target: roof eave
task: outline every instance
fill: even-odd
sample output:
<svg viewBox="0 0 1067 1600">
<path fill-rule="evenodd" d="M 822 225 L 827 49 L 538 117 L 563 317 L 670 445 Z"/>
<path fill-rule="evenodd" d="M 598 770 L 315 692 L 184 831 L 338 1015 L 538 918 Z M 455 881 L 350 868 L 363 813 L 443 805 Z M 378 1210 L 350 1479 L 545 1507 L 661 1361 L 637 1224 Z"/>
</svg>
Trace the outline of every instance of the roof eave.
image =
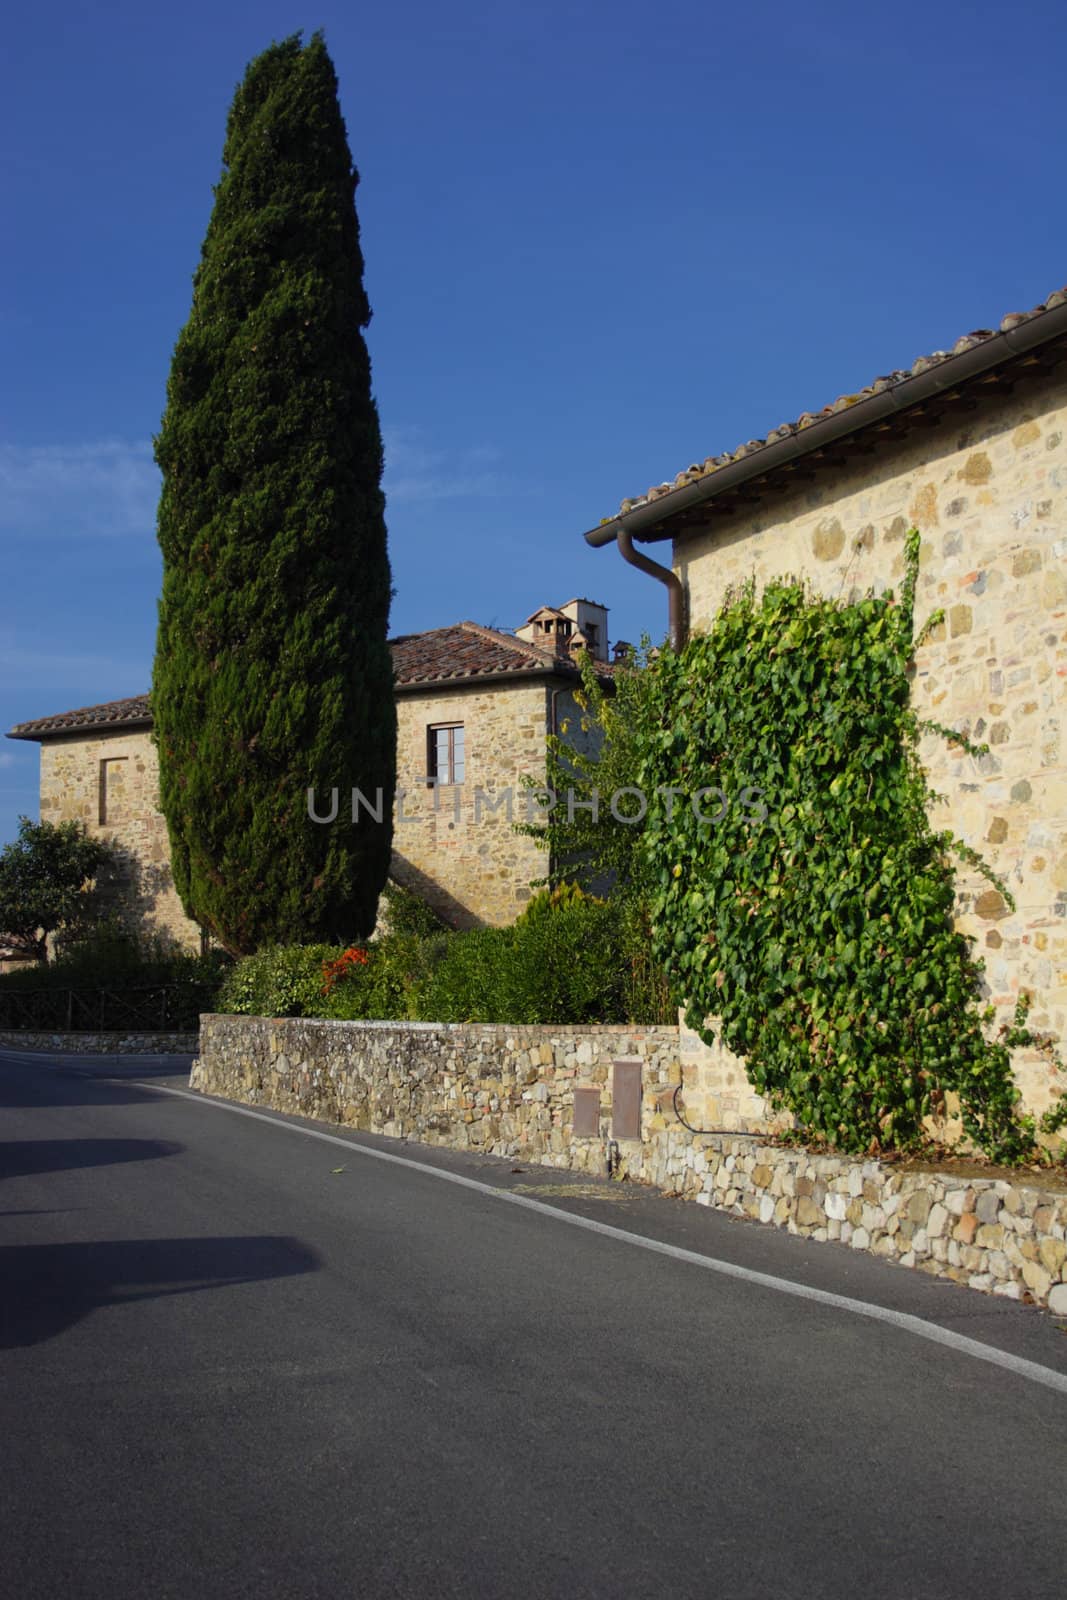
<svg viewBox="0 0 1067 1600">
<path fill-rule="evenodd" d="M 556 677 L 578 680 L 581 675 L 577 664 L 561 661 L 553 665 L 534 665 L 528 668 L 508 669 L 496 672 L 395 684 L 396 695 L 474 687 L 489 683 L 536 681 Z"/>
<path fill-rule="evenodd" d="M 87 723 L 79 726 L 57 727 L 47 729 L 35 728 L 34 724 L 17 725 L 4 736 L 9 739 L 38 742 L 65 737 L 98 736 L 103 733 L 148 729 L 152 727 L 151 716 L 96 723 Z"/>
<path fill-rule="evenodd" d="M 644 542 L 656 542 L 672 537 L 663 525 L 675 516 L 873 424 L 900 413 L 945 390 L 955 388 L 1007 362 L 1067 335 L 1067 301 L 1038 313 L 1020 323 L 887 388 L 790 434 L 760 447 L 701 478 L 611 518 L 584 533 L 585 542 L 596 548 L 615 542 L 620 527 Z"/>
<path fill-rule="evenodd" d="M 560 660 L 554 663 L 534 664 L 528 667 L 394 684 L 394 692 L 399 696 L 479 687 L 487 683 L 496 684 L 527 681 L 535 682 L 551 678 L 580 679 L 580 670 L 576 664 Z M 42 728 L 32 723 L 16 726 L 5 735 L 8 739 L 42 743 L 53 739 L 97 737 L 105 733 L 150 729 L 153 724 L 149 716 L 74 726 Z"/>
</svg>

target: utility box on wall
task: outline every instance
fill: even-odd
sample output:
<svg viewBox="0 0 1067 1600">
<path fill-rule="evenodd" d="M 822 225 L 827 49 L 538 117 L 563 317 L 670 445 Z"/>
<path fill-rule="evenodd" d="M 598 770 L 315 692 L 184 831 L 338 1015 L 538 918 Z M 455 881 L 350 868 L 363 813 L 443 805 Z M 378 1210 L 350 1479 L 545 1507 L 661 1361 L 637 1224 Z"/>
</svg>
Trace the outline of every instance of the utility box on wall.
<svg viewBox="0 0 1067 1600">
<path fill-rule="evenodd" d="M 600 1091 L 596 1088 L 589 1087 L 574 1089 L 574 1109 L 573 1132 L 575 1137 L 595 1137 L 599 1135 L 600 1115 Z"/>
<path fill-rule="evenodd" d="M 615 1060 L 612 1069 L 612 1137 L 617 1140 L 637 1140 L 641 1138 L 642 1066 L 641 1060 Z"/>
</svg>

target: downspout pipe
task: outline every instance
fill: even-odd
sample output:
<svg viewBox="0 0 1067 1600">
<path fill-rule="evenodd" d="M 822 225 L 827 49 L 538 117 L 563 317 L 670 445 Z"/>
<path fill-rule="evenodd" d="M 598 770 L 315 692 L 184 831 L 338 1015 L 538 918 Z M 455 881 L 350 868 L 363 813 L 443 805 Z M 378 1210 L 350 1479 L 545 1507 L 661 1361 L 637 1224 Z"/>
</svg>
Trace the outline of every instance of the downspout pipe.
<svg viewBox="0 0 1067 1600">
<path fill-rule="evenodd" d="M 668 591 L 669 642 L 672 650 L 677 653 L 684 648 L 687 636 L 686 599 L 684 587 L 680 578 L 670 569 L 635 549 L 632 534 L 620 521 L 616 526 L 617 545 L 624 561 L 664 584 Z"/>
</svg>

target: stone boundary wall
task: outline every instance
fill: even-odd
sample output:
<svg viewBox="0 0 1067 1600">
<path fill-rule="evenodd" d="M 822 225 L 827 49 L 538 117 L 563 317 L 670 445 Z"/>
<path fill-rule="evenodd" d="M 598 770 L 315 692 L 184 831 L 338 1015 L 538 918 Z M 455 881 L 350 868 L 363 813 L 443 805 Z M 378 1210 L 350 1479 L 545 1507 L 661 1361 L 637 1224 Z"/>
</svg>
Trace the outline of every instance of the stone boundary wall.
<svg viewBox="0 0 1067 1600">
<path fill-rule="evenodd" d="M 872 1160 L 815 1154 L 729 1133 L 692 1133 L 679 1122 L 672 1102 L 685 1065 L 677 1028 L 454 1025 L 420 1023 L 361 1023 L 207 1015 L 201 1018 L 200 1055 L 193 1065 L 191 1086 L 201 1091 L 399 1138 L 638 1179 L 683 1197 L 818 1240 L 831 1240 L 1001 1296 L 1034 1301 L 1067 1316 L 1067 1193 L 1009 1181 L 895 1167 Z M 640 1069 L 641 1101 L 622 1105 L 624 1083 Z M 623 1138 L 618 1127 L 629 1114 L 640 1136 Z M 620 1105 L 612 1105 L 617 1080 Z"/>
<path fill-rule="evenodd" d="M 644 1095 L 667 1092 L 679 1073 L 678 1028 L 603 1026 L 577 1030 L 562 1027 L 335 1021 L 207 1015 L 201 1017 L 200 1056 L 193 1064 L 191 1087 L 279 1110 L 323 1118 L 375 1133 L 603 1173 L 611 1121 L 611 1063 L 622 1058 L 641 1062 Z M 594 1136 L 574 1137 L 575 1088 L 600 1090 L 601 1108 Z"/>
<path fill-rule="evenodd" d="M 103 1032 L 67 1032 L 54 1033 L 11 1030 L 0 1032 L 0 1049 L 81 1054 L 163 1055 L 170 1054 L 195 1055 L 199 1042 L 199 1034 L 180 1032 L 111 1033 Z"/>
</svg>

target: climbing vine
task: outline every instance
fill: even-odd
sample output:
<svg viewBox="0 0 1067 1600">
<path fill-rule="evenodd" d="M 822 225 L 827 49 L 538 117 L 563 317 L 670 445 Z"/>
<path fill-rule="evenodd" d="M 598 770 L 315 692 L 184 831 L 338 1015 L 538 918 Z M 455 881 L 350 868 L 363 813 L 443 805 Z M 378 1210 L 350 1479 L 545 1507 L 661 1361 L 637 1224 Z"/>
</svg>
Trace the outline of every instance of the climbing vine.
<svg viewBox="0 0 1067 1600">
<path fill-rule="evenodd" d="M 982 964 L 954 926 L 955 858 L 962 856 L 993 880 L 1010 905 L 1010 892 L 963 842 L 929 824 L 931 793 L 917 750 L 925 725 L 911 705 L 909 670 L 916 645 L 914 607 L 920 540 L 911 530 L 901 590 L 845 603 L 813 596 L 792 580 L 772 583 L 758 598 L 752 584 L 729 596 L 710 631 L 654 666 L 654 721 L 646 742 L 641 782 L 651 801 L 642 842 L 653 877 L 654 952 L 685 1004 L 688 1024 L 709 1040 L 713 1017 L 727 1047 L 743 1058 L 749 1078 L 774 1106 L 792 1112 L 803 1134 L 848 1150 L 911 1149 L 928 1139 L 923 1120 L 956 1098 L 967 1134 L 990 1156 L 1010 1162 L 1034 1154 L 1035 1121 L 1020 1112 L 1010 1059 L 1013 1046 L 1038 1042 L 1027 1028 L 1025 995 L 1010 1027 L 991 1037 L 993 1010 L 982 998 Z M 1062 1103 L 1044 1124 L 1051 1130 L 1067 1120 Z M 960 733 L 937 730 L 976 753 Z"/>
</svg>

